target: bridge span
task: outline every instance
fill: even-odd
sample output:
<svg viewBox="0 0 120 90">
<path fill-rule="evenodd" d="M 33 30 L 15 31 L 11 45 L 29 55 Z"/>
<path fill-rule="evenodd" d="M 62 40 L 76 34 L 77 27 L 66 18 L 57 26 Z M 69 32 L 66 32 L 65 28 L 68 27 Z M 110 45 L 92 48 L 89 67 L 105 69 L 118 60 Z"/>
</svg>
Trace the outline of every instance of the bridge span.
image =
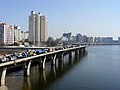
<svg viewBox="0 0 120 90">
<path fill-rule="evenodd" d="M 66 54 L 69 54 L 69 58 L 73 57 L 72 56 L 72 52 L 75 52 L 75 55 L 79 55 L 80 53 L 84 53 L 85 51 L 86 46 L 76 46 L 78 47 L 74 47 L 63 49 L 50 52 L 47 52 L 42 54 L 29 57 L 25 58 L 19 59 L 12 61 L 1 63 L 0 64 L 0 72 L 1 70 L 0 75 L 1 73 L 0 78 L 0 85 L 3 86 L 5 85 L 5 81 L 6 73 L 9 67 L 11 66 L 15 67 L 14 66 L 16 67 L 20 65 L 21 64 L 22 64 L 24 73 L 24 76 L 28 76 L 30 75 L 30 71 L 31 63 L 34 62 L 34 61 L 36 58 L 41 60 L 38 60 L 38 61 L 40 68 L 44 70 L 45 68 L 45 64 L 48 56 L 50 56 L 52 58 L 51 61 L 51 65 L 55 65 L 56 63 L 57 58 L 59 58 L 59 62 L 60 61 L 62 62 L 64 58 L 65 53 Z"/>
</svg>

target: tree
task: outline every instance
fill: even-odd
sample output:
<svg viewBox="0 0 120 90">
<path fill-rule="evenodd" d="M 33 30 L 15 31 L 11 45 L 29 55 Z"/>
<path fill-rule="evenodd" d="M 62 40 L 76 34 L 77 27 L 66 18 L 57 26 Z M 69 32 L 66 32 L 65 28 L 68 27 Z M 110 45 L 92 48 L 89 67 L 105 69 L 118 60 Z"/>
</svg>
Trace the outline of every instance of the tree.
<svg viewBox="0 0 120 90">
<path fill-rule="evenodd" d="M 53 43 L 54 41 L 52 37 L 49 37 L 46 42 L 46 45 L 49 46 L 53 46 Z"/>
<path fill-rule="evenodd" d="M 49 37 L 46 42 L 46 45 L 49 46 L 56 46 L 60 43 L 60 39 L 56 39 L 55 41 L 52 37 Z"/>
</svg>

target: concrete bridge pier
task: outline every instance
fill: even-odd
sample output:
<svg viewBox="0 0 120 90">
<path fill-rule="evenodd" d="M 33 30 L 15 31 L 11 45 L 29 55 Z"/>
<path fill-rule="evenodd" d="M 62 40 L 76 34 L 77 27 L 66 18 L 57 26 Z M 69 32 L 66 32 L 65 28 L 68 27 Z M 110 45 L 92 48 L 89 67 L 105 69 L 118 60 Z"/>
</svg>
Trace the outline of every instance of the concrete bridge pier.
<svg viewBox="0 0 120 90">
<path fill-rule="evenodd" d="M 63 63 L 64 57 L 64 52 L 61 52 L 60 56 L 59 61 L 62 61 Z"/>
<path fill-rule="evenodd" d="M 5 79 L 6 75 L 7 67 L 3 67 L 1 73 L 1 79 L 0 86 L 5 86 Z"/>
<path fill-rule="evenodd" d="M 53 58 L 51 62 L 51 65 L 55 65 L 56 63 L 56 58 L 57 54 L 54 54 Z"/>
<path fill-rule="evenodd" d="M 83 54 L 85 51 L 85 47 L 83 47 Z"/>
<path fill-rule="evenodd" d="M 75 50 L 75 55 L 78 55 L 79 54 L 79 50 Z"/>
<path fill-rule="evenodd" d="M 30 76 L 30 71 L 31 61 L 30 59 L 28 63 L 26 62 L 24 62 L 24 76 Z"/>
<path fill-rule="evenodd" d="M 79 50 L 79 54 L 80 53 L 84 52 L 81 50 L 84 50 L 80 48 Z"/>
<path fill-rule="evenodd" d="M 62 72 L 63 72 L 64 66 L 64 62 L 59 61 L 58 64 L 58 69 Z"/>
<path fill-rule="evenodd" d="M 44 55 L 43 60 L 40 61 L 40 69 L 44 69 L 43 70 L 45 69 L 45 65 L 46 59 L 47 56 L 45 56 Z"/>
<path fill-rule="evenodd" d="M 72 64 L 72 52 L 69 52 L 69 64 Z"/>
<path fill-rule="evenodd" d="M 72 52 L 69 52 L 69 59 L 73 58 L 72 57 Z"/>
</svg>

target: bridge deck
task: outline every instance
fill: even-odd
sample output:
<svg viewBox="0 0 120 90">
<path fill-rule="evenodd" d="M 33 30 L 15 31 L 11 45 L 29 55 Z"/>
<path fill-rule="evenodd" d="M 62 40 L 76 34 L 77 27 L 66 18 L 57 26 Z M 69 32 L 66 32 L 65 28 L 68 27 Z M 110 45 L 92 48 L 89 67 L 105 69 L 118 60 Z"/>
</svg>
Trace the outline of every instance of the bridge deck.
<svg viewBox="0 0 120 90">
<path fill-rule="evenodd" d="M 2 63 L 0 63 L 0 67 L 4 67 L 14 64 L 12 65 L 23 62 L 24 61 L 28 61 L 32 59 L 40 57 L 49 55 L 57 53 L 70 51 L 78 49 L 85 48 L 85 46 L 81 46 L 77 47 L 69 48 L 64 49 L 51 52 L 44 53 L 42 54 L 29 57 L 15 60 L 14 61 L 10 61 Z"/>
</svg>

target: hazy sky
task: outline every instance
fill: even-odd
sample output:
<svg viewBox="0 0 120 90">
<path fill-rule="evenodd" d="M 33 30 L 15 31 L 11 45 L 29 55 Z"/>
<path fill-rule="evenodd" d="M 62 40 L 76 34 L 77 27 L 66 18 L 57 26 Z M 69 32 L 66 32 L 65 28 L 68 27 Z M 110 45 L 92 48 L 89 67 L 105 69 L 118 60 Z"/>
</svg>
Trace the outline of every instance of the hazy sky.
<svg viewBox="0 0 120 90">
<path fill-rule="evenodd" d="M 46 15 L 48 19 L 48 35 L 54 37 L 59 37 L 61 36 L 63 32 L 72 32 L 74 36 L 77 33 L 81 33 L 82 35 L 93 36 L 111 36 L 115 38 L 113 39 L 117 39 L 118 36 L 120 36 L 120 0 L 0 0 L 0 21 L 5 22 L 7 22 L 11 24 L 16 24 L 21 26 L 22 30 L 27 31 L 28 31 L 28 16 L 30 15 L 31 11 L 32 10 L 43 13 L 43 15 Z"/>
</svg>

